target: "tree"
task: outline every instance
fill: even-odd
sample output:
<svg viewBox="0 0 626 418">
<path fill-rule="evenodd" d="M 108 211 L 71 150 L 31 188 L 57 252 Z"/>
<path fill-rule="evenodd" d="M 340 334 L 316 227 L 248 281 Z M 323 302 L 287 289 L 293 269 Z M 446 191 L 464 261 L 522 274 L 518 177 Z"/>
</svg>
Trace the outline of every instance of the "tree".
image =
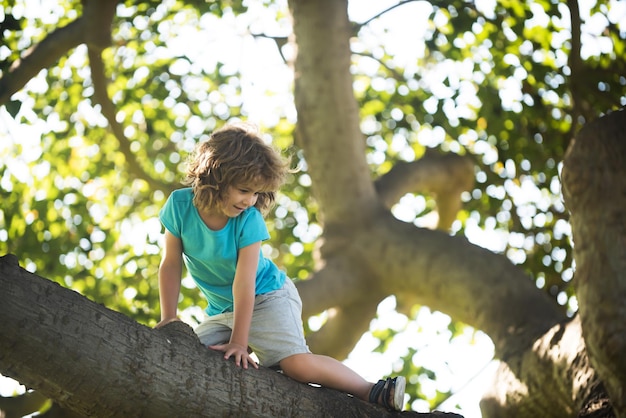
<svg viewBox="0 0 626 418">
<path fill-rule="evenodd" d="M 605 16 L 605 30 L 600 38 L 613 48 L 583 57 L 583 21 L 576 1 L 567 2 L 570 19 L 569 43 L 555 35 L 565 31 L 563 5 L 498 2 L 492 11 L 470 3 L 431 3 L 431 24 L 421 68 L 398 68 L 384 50 L 369 51 L 353 39 L 367 30 L 369 21 L 359 25 L 349 23 L 346 1 L 290 1 L 294 37 L 276 36 L 276 43 L 298 45 L 293 59 L 295 104 L 298 116 L 295 132 L 285 120 L 271 129 L 277 145 L 285 147 L 295 137 L 294 155 L 304 167 L 286 187 L 274 219 L 269 220 L 276 242 L 284 243 L 276 258 L 298 282 L 307 317 L 330 309 L 328 322 L 308 339 L 314 351 L 343 357 L 368 328 L 380 300 L 395 294 L 399 310 L 409 314 L 416 304 L 439 310 L 490 335 L 501 363 L 497 382 L 482 403 L 483 416 L 573 416 L 603 395 L 603 381 L 618 416 L 624 415 L 622 360 L 615 356 L 623 346 L 619 325 L 611 328 L 611 347 L 603 347 L 598 321 L 620 324 L 619 298 L 609 298 L 600 315 L 586 314 L 599 307 L 594 285 L 572 286 L 572 250 L 564 229 L 568 215 L 558 198 L 558 164 L 579 126 L 625 104 L 622 27 L 609 19 L 608 5 L 594 5 L 592 16 Z M 39 271 L 144 323 L 152 320 L 156 289 L 146 283 L 158 264 L 157 238 L 148 234 L 143 250 L 113 251 L 128 224 L 120 219 L 154 215 L 172 186 L 182 154 L 210 128 L 228 118 L 245 116 L 236 75 L 217 64 L 213 70 L 196 67 L 189 57 L 151 54 L 178 29 L 166 22 L 194 21 L 198 15 L 223 15 L 225 4 L 194 3 L 165 5 L 143 2 L 136 6 L 93 1 L 67 11 L 63 22 L 19 61 L 18 31 L 5 36 L 14 64 L 0 79 L 0 100 L 16 120 L 36 120 L 13 95 L 37 74 L 52 88 L 44 93 L 30 92 L 32 107 L 56 123 L 44 137 L 48 174 L 53 166 L 59 176 L 40 175 L 38 191 L 13 182 L 1 185 L 12 196 L 3 201 L 6 252 L 20 253 L 29 269 Z M 505 257 L 469 243 L 462 233 L 476 214 L 480 225 L 494 225 L 511 233 Z M 594 229 L 584 222 L 590 207 L 583 205 L 581 221 L 574 221 L 574 242 L 623 239 L 623 230 Z M 399 221 L 390 210 L 405 193 L 424 194 L 424 208 L 408 222 Z M 303 239 L 298 215 L 306 206 L 309 225 L 323 225 L 323 233 L 317 240 Z M 79 44 L 87 44 L 91 75 L 79 74 L 83 64 L 65 52 Z M 547 198 L 534 202 L 519 201 L 514 193 L 529 183 Z M 438 230 L 416 228 L 412 221 L 432 211 L 438 213 Z M 350 73 L 363 59 L 380 61 L 374 74 Z M 623 175 L 601 178 L 614 185 L 615 197 L 624 188 Z M 621 295 L 618 269 L 600 276 L 613 277 L 611 290 Z M 607 119 L 606 127 L 623 126 L 623 111 Z M 444 69 L 454 63 L 471 68 L 470 75 Z M 296 260 L 286 246 L 301 242 L 302 253 Z M 428 374 L 429 370 L 408 363 L 407 373 Z M 115 13 L 113 47 L 109 49 L 109 24 Z M 615 198 L 614 218 L 619 226 L 622 204 Z M 578 301 L 581 315 L 570 318 L 573 301 Z M 585 260 L 598 260 L 600 252 L 584 251 Z M 623 252 L 609 252 L 611 261 L 623 262 Z M 623 160 L 623 149 L 615 148 L 616 168 Z M 594 283 L 598 276 L 592 270 L 581 283 Z M 228 3 L 234 13 L 244 12 L 242 4 Z M 600 132 L 605 126 L 602 118 L 590 128 Z M 433 138 L 429 148 L 419 141 L 421 135 Z M 502 93 L 513 82 L 515 97 Z M 191 292 L 185 291 L 183 304 L 191 304 Z M 119 277 L 119 281 L 102 280 L 106 273 Z M 227 97 L 230 107 L 218 106 Z"/>
</svg>

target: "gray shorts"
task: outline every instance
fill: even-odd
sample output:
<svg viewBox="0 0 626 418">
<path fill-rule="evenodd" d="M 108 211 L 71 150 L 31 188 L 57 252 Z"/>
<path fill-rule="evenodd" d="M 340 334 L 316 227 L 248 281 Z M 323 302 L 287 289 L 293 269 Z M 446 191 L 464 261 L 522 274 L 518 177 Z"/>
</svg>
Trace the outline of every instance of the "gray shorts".
<svg viewBox="0 0 626 418">
<path fill-rule="evenodd" d="M 261 365 L 268 367 L 276 366 L 282 359 L 295 354 L 310 353 L 304 337 L 302 321 L 302 303 L 296 288 L 292 281 L 288 277 L 281 289 L 264 294 L 256 296 L 249 336 L 249 345 L 258 358 Z M 195 331 L 202 343 L 206 346 L 227 343 L 230 339 L 233 322 L 233 312 L 229 312 L 207 317 L 196 327 Z"/>
</svg>

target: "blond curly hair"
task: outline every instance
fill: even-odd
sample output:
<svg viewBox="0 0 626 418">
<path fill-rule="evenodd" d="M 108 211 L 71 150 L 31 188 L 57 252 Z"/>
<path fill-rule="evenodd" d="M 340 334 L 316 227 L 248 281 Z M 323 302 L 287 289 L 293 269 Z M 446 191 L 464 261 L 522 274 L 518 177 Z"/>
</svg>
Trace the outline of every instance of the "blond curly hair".
<svg viewBox="0 0 626 418">
<path fill-rule="evenodd" d="M 270 209 L 274 202 L 276 193 L 284 181 L 289 163 L 270 145 L 265 143 L 254 126 L 246 124 L 229 124 L 213 132 L 209 139 L 199 144 L 189 160 L 183 184 L 192 188 L 194 196 L 193 203 L 199 210 L 213 210 L 219 208 L 225 199 L 228 186 L 251 189 L 259 192 L 255 206 L 264 214 Z"/>
</svg>

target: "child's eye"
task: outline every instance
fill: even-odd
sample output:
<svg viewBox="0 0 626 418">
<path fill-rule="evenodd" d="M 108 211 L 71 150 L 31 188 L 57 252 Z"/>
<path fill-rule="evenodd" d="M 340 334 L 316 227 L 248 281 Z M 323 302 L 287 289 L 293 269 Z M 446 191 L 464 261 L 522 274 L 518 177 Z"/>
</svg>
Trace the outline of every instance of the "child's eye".
<svg viewBox="0 0 626 418">
<path fill-rule="evenodd" d="M 253 192 L 252 190 L 246 189 L 239 189 L 240 193 L 245 194 L 252 194 L 256 196 L 257 196 L 261 193 L 259 192 Z"/>
</svg>

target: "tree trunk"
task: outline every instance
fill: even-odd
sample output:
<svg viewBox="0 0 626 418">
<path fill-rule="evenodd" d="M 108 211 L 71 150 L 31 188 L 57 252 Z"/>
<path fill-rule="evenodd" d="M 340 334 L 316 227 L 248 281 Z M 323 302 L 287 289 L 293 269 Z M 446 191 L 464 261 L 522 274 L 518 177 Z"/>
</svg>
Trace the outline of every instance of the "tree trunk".
<svg viewBox="0 0 626 418">
<path fill-rule="evenodd" d="M 626 109 L 612 113 L 585 126 L 572 143 L 565 157 L 562 174 L 563 190 L 566 205 L 571 212 L 576 268 L 575 284 L 586 344 L 592 364 L 604 382 L 618 416 L 626 418 L 626 323 L 623 319 L 626 314 Z"/>
<path fill-rule="evenodd" d="M 394 413 L 334 390 L 298 383 L 281 374 L 266 368 L 244 370 L 223 359 L 220 353 L 210 351 L 201 344 L 191 329 L 183 323 L 174 323 L 159 330 L 152 330 L 119 313 L 97 304 L 78 294 L 20 268 L 15 257 L 10 255 L 0 258 L 0 317 L 2 321 L 0 332 L 0 369 L 3 373 L 40 392 L 67 408 L 89 417 L 201 417 L 205 416 L 298 417 L 338 416 L 345 417 L 422 416 L 459 416 L 455 414 L 420 414 L 412 412 Z"/>
</svg>

